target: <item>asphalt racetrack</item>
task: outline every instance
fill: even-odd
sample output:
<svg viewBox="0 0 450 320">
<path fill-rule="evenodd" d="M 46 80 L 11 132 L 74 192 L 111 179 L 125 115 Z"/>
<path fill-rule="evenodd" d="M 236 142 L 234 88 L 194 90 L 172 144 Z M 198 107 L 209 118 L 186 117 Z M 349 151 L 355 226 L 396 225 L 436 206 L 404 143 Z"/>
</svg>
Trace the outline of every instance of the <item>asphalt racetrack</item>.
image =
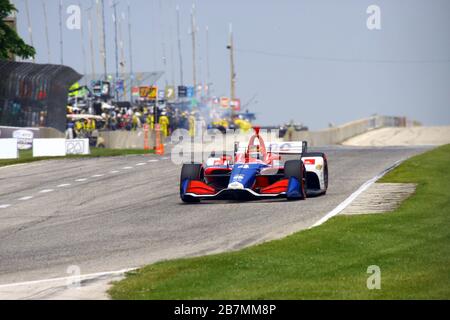
<svg viewBox="0 0 450 320">
<path fill-rule="evenodd" d="M 8 298 L 8 289 L 1 285 L 69 276 L 67 272 L 69 266 L 78 266 L 83 274 L 112 271 L 135 267 L 161 260 L 233 250 L 266 240 L 278 238 L 311 226 L 331 211 L 364 183 L 398 161 L 428 150 L 428 147 L 387 147 L 381 148 L 330 147 L 323 149 L 329 157 L 330 177 L 329 190 L 327 196 L 296 202 L 277 200 L 254 202 L 206 202 L 196 205 L 183 205 L 178 197 L 180 168 L 167 159 L 155 156 L 134 156 L 111 158 L 48 161 L 0 169 L 0 298 Z M 19 295 L 10 298 L 31 298 Z"/>
</svg>

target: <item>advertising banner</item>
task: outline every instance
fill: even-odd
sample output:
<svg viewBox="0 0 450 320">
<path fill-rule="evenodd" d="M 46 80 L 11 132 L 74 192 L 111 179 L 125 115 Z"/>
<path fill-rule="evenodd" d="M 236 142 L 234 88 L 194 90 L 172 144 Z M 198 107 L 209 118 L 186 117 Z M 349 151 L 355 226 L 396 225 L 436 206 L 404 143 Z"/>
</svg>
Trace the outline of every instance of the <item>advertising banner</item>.
<svg viewBox="0 0 450 320">
<path fill-rule="evenodd" d="M 187 97 L 190 98 L 194 97 L 195 95 L 195 88 L 193 87 L 187 87 Z"/>
<path fill-rule="evenodd" d="M 230 106 L 235 110 L 233 111 L 240 112 L 241 110 L 241 101 L 240 99 L 236 99 L 231 101 Z"/>
<path fill-rule="evenodd" d="M 165 90 L 158 90 L 158 100 L 164 100 L 165 98 Z"/>
<path fill-rule="evenodd" d="M 185 86 L 179 86 L 178 89 L 178 97 L 181 98 L 186 98 L 187 96 L 187 87 Z"/>
<path fill-rule="evenodd" d="M 226 97 L 221 97 L 220 100 L 220 105 L 224 108 L 228 108 L 230 105 L 230 99 Z"/>
<path fill-rule="evenodd" d="M 90 150 L 89 139 L 72 139 L 70 140 L 66 140 L 66 155 L 88 155 L 90 154 Z"/>
<path fill-rule="evenodd" d="M 165 90 L 165 99 L 168 101 L 174 101 L 176 98 L 176 94 L 175 87 L 171 86 L 167 86 Z"/>
<path fill-rule="evenodd" d="M 34 139 L 33 144 L 33 157 L 51 157 L 66 156 L 66 139 Z"/>
<path fill-rule="evenodd" d="M 18 149 L 17 145 L 18 141 L 17 139 L 0 139 L 0 159 L 17 159 L 19 155 L 18 153 Z"/>
<path fill-rule="evenodd" d="M 132 90 L 132 96 L 135 97 L 139 97 L 140 95 L 139 87 L 133 87 Z"/>
<path fill-rule="evenodd" d="M 30 150 L 32 147 L 34 138 L 40 138 L 40 132 L 39 128 L 27 128 L 5 127 L 0 127 L 0 138 L 13 138 L 18 140 L 17 146 L 19 150 Z"/>
</svg>

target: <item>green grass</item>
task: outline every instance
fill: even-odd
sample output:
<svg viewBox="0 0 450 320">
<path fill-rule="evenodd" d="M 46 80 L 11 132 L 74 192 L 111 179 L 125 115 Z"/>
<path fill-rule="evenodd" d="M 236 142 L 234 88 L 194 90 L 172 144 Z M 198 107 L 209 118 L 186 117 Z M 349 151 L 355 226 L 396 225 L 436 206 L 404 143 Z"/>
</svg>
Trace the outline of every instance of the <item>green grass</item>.
<svg viewBox="0 0 450 320">
<path fill-rule="evenodd" d="M 418 183 L 417 192 L 407 200 L 395 212 L 376 215 L 352 216 L 340 216 L 332 219 L 320 227 L 300 232 L 286 238 L 252 247 L 236 252 L 156 263 L 129 274 L 124 280 L 114 284 L 109 293 L 113 299 L 450 299 L 450 144 L 409 160 L 383 178 L 382 182 L 399 182 Z M 381 267 L 381 290 L 368 290 L 366 284 L 368 276 L 367 269 L 371 264 Z"/>
<path fill-rule="evenodd" d="M 91 148 L 91 155 L 80 155 L 61 157 L 43 157 L 33 158 L 32 150 L 20 151 L 19 158 L 10 160 L 0 160 L 0 167 L 5 166 L 13 165 L 45 160 L 72 159 L 87 158 L 110 157 L 116 156 L 135 155 L 148 154 L 152 154 L 155 152 L 153 150 L 131 149 L 113 149 L 95 148 Z"/>
</svg>

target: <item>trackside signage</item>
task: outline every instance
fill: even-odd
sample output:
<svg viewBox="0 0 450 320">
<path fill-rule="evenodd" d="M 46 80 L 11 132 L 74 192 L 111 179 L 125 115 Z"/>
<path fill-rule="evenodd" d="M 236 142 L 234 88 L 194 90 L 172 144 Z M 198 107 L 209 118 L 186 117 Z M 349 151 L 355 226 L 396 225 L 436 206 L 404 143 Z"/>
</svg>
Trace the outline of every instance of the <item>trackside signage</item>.
<svg viewBox="0 0 450 320">
<path fill-rule="evenodd" d="M 17 149 L 18 139 L 0 139 L 0 159 L 17 159 L 18 157 L 18 147 Z"/>
<path fill-rule="evenodd" d="M 66 139 L 33 139 L 33 157 L 51 157 L 66 156 Z"/>
<path fill-rule="evenodd" d="M 70 140 L 66 140 L 66 155 L 89 155 L 90 153 L 89 139 L 74 139 Z"/>
<path fill-rule="evenodd" d="M 90 153 L 89 139 L 33 139 L 33 157 L 54 157 L 70 155 L 89 155 Z"/>
</svg>

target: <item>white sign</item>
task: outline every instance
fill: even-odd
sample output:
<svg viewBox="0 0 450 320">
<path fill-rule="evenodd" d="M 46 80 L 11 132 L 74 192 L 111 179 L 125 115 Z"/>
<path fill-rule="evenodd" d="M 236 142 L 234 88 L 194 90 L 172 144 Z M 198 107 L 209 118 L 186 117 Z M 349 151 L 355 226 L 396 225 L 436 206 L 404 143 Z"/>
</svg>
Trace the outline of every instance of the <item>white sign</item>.
<svg viewBox="0 0 450 320">
<path fill-rule="evenodd" d="M 33 139 L 33 157 L 51 157 L 66 156 L 66 139 Z"/>
<path fill-rule="evenodd" d="M 89 139 L 72 139 L 70 140 L 66 140 L 66 154 L 69 155 L 89 155 L 90 153 Z"/>
<path fill-rule="evenodd" d="M 18 139 L 0 139 L 0 159 L 17 159 L 18 157 L 18 150 L 17 146 L 18 144 Z"/>
<path fill-rule="evenodd" d="M 33 141 L 34 135 L 33 131 L 29 130 L 21 129 L 14 131 L 12 135 L 14 139 L 15 138 L 18 139 L 18 149 L 21 150 L 28 150 L 32 148 Z"/>
</svg>

